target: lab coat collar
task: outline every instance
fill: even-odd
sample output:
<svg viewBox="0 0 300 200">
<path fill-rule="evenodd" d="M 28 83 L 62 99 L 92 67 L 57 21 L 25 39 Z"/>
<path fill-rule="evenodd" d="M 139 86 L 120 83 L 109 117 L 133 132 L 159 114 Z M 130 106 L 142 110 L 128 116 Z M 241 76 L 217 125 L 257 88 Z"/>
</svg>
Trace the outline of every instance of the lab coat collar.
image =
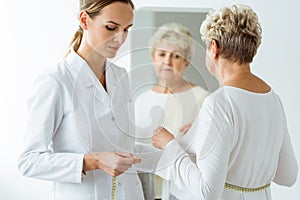
<svg viewBox="0 0 300 200">
<path fill-rule="evenodd" d="M 86 77 L 83 84 L 87 87 L 95 86 L 98 87 L 102 87 L 99 81 L 94 73 L 86 61 L 82 58 L 72 49 L 69 55 L 67 56 L 66 61 L 68 63 L 68 67 L 70 71 L 75 78 L 79 76 L 77 75 L 80 73 Z M 116 85 L 118 80 L 116 76 L 114 76 L 113 67 L 110 65 L 114 65 L 112 63 L 107 60 L 106 60 L 104 68 L 106 71 L 106 81 L 108 89 L 108 90 L 113 88 L 110 88 Z"/>
</svg>

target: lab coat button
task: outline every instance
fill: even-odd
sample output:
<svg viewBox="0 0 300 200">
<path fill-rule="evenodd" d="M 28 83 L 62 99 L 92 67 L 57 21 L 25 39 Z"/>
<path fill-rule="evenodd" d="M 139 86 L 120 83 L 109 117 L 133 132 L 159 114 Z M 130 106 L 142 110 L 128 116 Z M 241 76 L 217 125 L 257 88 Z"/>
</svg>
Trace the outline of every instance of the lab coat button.
<svg viewBox="0 0 300 200">
<path fill-rule="evenodd" d="M 123 184 L 120 182 L 118 182 L 118 186 L 121 186 Z"/>
<path fill-rule="evenodd" d="M 110 119 L 113 121 L 115 121 L 115 118 L 113 117 Z"/>
</svg>

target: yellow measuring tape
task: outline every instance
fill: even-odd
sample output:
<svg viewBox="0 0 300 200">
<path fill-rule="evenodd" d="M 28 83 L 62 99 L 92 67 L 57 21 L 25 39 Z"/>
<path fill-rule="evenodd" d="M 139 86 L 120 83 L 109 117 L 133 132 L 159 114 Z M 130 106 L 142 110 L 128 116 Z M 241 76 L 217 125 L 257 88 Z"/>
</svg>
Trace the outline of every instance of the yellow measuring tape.
<svg viewBox="0 0 300 200">
<path fill-rule="evenodd" d="M 116 190 L 117 185 L 117 181 L 116 177 L 112 177 L 112 200 L 115 200 Z"/>
<path fill-rule="evenodd" d="M 226 188 L 242 192 L 256 192 L 267 189 L 269 186 L 270 188 L 270 183 L 265 185 L 261 187 L 255 188 L 245 188 L 234 185 L 227 183 L 225 183 L 225 188 Z"/>
</svg>

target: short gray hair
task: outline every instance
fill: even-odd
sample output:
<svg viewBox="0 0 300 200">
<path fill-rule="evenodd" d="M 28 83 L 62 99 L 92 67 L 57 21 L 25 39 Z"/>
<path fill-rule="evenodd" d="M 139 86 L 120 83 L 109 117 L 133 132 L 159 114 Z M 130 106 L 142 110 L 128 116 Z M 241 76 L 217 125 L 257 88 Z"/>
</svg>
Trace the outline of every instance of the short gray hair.
<svg viewBox="0 0 300 200">
<path fill-rule="evenodd" d="M 246 63 L 251 63 L 261 42 L 261 37 L 262 31 L 256 14 L 249 6 L 241 5 L 233 5 L 230 7 L 224 7 L 218 10 L 216 10 L 208 14 L 207 18 L 203 22 L 200 29 L 200 34 L 202 35 L 202 39 L 209 48 L 212 40 L 216 41 L 219 47 L 220 51 L 220 56 L 233 62 Z"/>
<path fill-rule="evenodd" d="M 190 59 L 194 52 L 194 49 L 192 36 L 187 27 L 184 26 L 178 23 L 170 23 L 160 26 L 158 29 L 151 38 L 149 42 L 149 48 L 150 46 L 152 52 L 163 42 L 184 51 L 185 55 L 184 54 L 185 59 L 190 60 Z"/>
</svg>

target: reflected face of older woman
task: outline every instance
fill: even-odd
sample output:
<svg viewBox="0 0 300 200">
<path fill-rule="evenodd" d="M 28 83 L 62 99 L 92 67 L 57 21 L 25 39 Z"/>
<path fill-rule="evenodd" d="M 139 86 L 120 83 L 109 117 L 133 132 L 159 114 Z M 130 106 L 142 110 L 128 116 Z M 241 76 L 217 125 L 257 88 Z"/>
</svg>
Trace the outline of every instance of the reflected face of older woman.
<svg viewBox="0 0 300 200">
<path fill-rule="evenodd" d="M 177 48 L 165 43 L 161 43 L 160 45 L 156 47 L 152 54 L 152 60 L 154 64 L 154 66 L 155 72 L 158 78 L 158 79 L 167 81 L 176 78 L 176 76 L 182 76 L 183 73 L 187 66 L 189 65 L 189 61 L 186 60 L 184 56 L 185 56 L 185 51 Z"/>
</svg>

